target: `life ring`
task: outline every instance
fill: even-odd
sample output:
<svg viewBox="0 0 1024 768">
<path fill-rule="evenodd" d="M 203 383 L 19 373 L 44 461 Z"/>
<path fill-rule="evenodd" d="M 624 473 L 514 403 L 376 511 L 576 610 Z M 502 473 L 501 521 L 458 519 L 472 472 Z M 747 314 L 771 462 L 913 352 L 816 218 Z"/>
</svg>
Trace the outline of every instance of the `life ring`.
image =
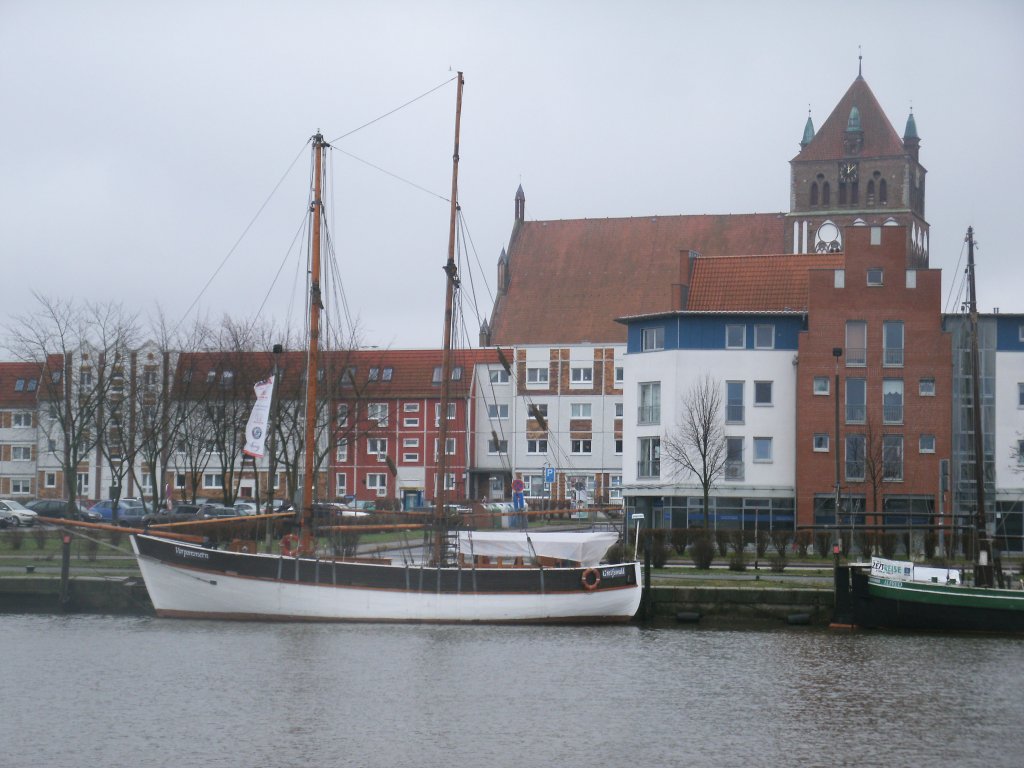
<svg viewBox="0 0 1024 768">
<path fill-rule="evenodd" d="M 594 591 L 599 585 L 601 581 L 601 574 L 599 570 L 594 568 L 588 568 L 581 574 L 581 584 L 585 591 Z"/>
<path fill-rule="evenodd" d="M 281 539 L 280 550 L 282 555 L 290 557 L 297 553 L 299 540 L 298 537 L 293 534 L 287 534 Z"/>
</svg>

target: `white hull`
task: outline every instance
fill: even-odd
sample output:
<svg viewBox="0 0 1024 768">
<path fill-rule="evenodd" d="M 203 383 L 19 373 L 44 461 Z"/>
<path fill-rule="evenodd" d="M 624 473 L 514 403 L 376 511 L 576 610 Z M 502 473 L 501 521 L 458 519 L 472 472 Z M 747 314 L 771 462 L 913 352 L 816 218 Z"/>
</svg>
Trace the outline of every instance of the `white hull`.
<svg viewBox="0 0 1024 768">
<path fill-rule="evenodd" d="M 357 621 L 467 623 L 543 623 L 628 621 L 638 610 L 641 595 L 639 562 L 613 567 L 633 569 L 636 576 L 628 587 L 567 592 L 482 594 L 466 591 L 456 594 L 442 594 L 432 591 L 363 588 L 290 582 L 286 580 L 245 577 L 222 572 L 212 573 L 143 556 L 137 559 L 155 610 L 159 616 L 292 621 Z M 370 565 L 366 568 L 398 568 L 402 566 Z M 277 557 L 253 555 L 249 557 Z"/>
</svg>

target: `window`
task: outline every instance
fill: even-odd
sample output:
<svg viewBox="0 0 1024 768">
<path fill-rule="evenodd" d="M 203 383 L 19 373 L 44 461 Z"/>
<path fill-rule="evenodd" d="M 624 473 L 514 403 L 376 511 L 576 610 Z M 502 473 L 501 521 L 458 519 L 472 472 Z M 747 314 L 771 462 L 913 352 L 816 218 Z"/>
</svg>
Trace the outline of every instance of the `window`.
<svg viewBox="0 0 1024 768">
<path fill-rule="evenodd" d="M 571 384 L 584 385 L 591 384 L 593 380 L 593 367 L 571 367 Z"/>
<path fill-rule="evenodd" d="M 346 462 L 348 459 L 348 443 L 347 439 L 340 439 L 336 446 L 336 462 Z"/>
<path fill-rule="evenodd" d="M 447 414 L 447 420 L 453 420 L 456 418 L 456 403 L 448 403 Z M 435 426 L 439 426 L 440 416 L 440 403 L 435 403 Z"/>
<path fill-rule="evenodd" d="M 507 384 L 509 381 L 509 373 L 503 368 L 490 368 L 488 371 L 490 384 Z"/>
<path fill-rule="evenodd" d="M 742 480 L 744 476 L 743 451 L 743 437 L 726 437 L 726 453 L 725 470 L 724 475 L 726 480 Z"/>
<path fill-rule="evenodd" d="M 357 370 L 355 366 L 349 366 L 344 369 L 341 376 L 340 383 L 342 387 L 353 387 L 355 383 L 355 379 Z"/>
<path fill-rule="evenodd" d="M 76 478 L 77 495 L 89 495 L 90 483 L 89 481 L 90 477 L 88 472 L 78 472 Z M 185 478 L 183 474 L 181 478 Z M 184 487 L 183 483 L 180 487 Z"/>
<path fill-rule="evenodd" d="M 649 382 L 639 384 L 639 398 L 638 419 L 637 423 L 641 425 L 653 425 L 660 424 L 660 382 Z"/>
<path fill-rule="evenodd" d="M 419 454 L 412 452 L 403 452 L 402 457 L 404 462 L 415 463 L 419 461 Z"/>
<path fill-rule="evenodd" d="M 497 440 L 491 437 L 488 442 L 488 453 L 491 455 L 506 454 L 508 451 L 508 441 L 501 439 Z"/>
<path fill-rule="evenodd" d="M 347 495 L 347 475 L 344 473 L 338 473 L 336 476 L 336 496 L 342 497 Z"/>
<path fill-rule="evenodd" d="M 452 368 L 451 373 L 451 381 L 459 381 L 462 377 L 463 369 L 460 365 Z"/>
<path fill-rule="evenodd" d="M 420 407 L 419 403 L 403 403 L 403 411 L 407 413 L 417 413 L 420 411 Z"/>
<path fill-rule="evenodd" d="M 85 388 L 93 386 L 93 378 L 91 369 L 82 369 L 80 372 L 80 387 Z M 211 371 L 208 380 L 212 380 L 212 377 L 215 377 L 215 372 Z"/>
<path fill-rule="evenodd" d="M 418 417 L 407 417 L 403 419 L 403 427 L 412 428 L 420 427 L 420 422 Z"/>
<path fill-rule="evenodd" d="M 547 418 L 548 414 L 548 404 L 544 403 L 539 404 L 535 403 L 528 406 L 528 419 L 532 419 L 536 421 Z"/>
<path fill-rule="evenodd" d="M 614 451 L 615 455 L 621 455 L 623 451 L 623 439 L 620 437 L 614 439 Z"/>
<path fill-rule="evenodd" d="M 772 460 L 772 437 L 753 437 L 753 461 L 756 463 L 770 463 Z"/>
<path fill-rule="evenodd" d="M 904 325 L 902 321 L 885 321 L 883 325 L 883 365 L 889 367 L 902 367 L 904 363 Z"/>
<path fill-rule="evenodd" d="M 32 446 L 16 446 L 12 446 L 12 461 L 30 461 L 32 458 Z"/>
<path fill-rule="evenodd" d="M 152 475 L 148 472 L 147 472 L 141 476 L 141 485 L 142 489 L 147 495 L 152 494 L 153 482 Z"/>
<path fill-rule="evenodd" d="M 920 379 L 919 384 L 919 396 L 935 396 L 935 379 L 929 377 Z"/>
<path fill-rule="evenodd" d="M 726 414 L 726 422 L 742 424 L 744 420 L 743 391 L 744 382 L 740 381 L 730 381 L 726 383 L 727 391 Z"/>
<path fill-rule="evenodd" d="M 527 367 L 527 384 L 540 385 L 547 385 L 549 380 L 549 369 L 546 367 Z"/>
<path fill-rule="evenodd" d="M 1024 440 L 1018 440 L 1017 445 L 1017 461 L 1018 465 L 1024 465 Z"/>
<path fill-rule="evenodd" d="M 571 418 L 576 419 L 591 419 L 592 407 L 590 403 L 571 403 Z"/>
<path fill-rule="evenodd" d="M 439 384 L 442 379 L 442 366 L 437 366 L 433 369 L 432 382 L 434 384 Z"/>
<path fill-rule="evenodd" d="M 456 486 L 456 479 L 454 473 L 446 473 L 445 476 L 445 483 L 444 481 L 445 490 L 454 490 Z M 436 484 L 436 478 L 435 481 Z"/>
<path fill-rule="evenodd" d="M 745 325 L 739 324 L 726 324 L 726 349 L 741 349 L 745 348 Z"/>
<path fill-rule="evenodd" d="M 383 373 L 382 377 L 383 381 L 388 382 L 392 381 L 393 375 L 393 367 L 383 367 Z"/>
<path fill-rule="evenodd" d="M 592 441 L 588 439 L 575 439 L 571 441 L 571 453 L 579 455 L 591 455 Z"/>
<path fill-rule="evenodd" d="M 337 407 L 337 426 L 344 427 L 348 426 L 349 410 L 349 406 L 346 404 L 339 404 Z"/>
<path fill-rule="evenodd" d="M 49 438 L 47 441 L 47 451 L 50 453 L 55 453 L 57 449 L 57 443 L 55 439 Z"/>
<path fill-rule="evenodd" d="M 818 376 L 813 378 L 813 395 L 828 395 L 830 391 L 830 379 L 826 376 Z"/>
<path fill-rule="evenodd" d="M 880 268 L 869 268 L 867 271 L 867 285 L 872 286 L 879 286 L 883 285 L 883 270 Z"/>
<path fill-rule="evenodd" d="M 867 321 L 846 321 L 846 346 L 845 355 L 847 367 L 862 367 L 866 365 L 867 340 Z"/>
<path fill-rule="evenodd" d="M 659 327 L 643 329 L 641 333 L 641 343 L 642 351 L 655 351 L 664 349 L 664 327 Z"/>
<path fill-rule="evenodd" d="M 369 403 L 367 406 L 367 415 L 368 419 L 376 421 L 378 426 L 383 427 L 388 426 L 388 403 Z"/>
<path fill-rule="evenodd" d="M 547 439 L 527 439 L 527 454 L 539 455 L 547 453 Z"/>
<path fill-rule="evenodd" d="M 45 487 L 50 488 L 56 488 L 56 472 L 46 472 L 44 477 L 44 481 Z"/>
<path fill-rule="evenodd" d="M 903 437 L 899 435 L 882 435 L 883 480 L 892 481 L 903 481 Z"/>
<path fill-rule="evenodd" d="M 446 438 L 446 446 L 445 455 L 455 455 L 456 451 L 456 438 Z M 434 445 L 434 457 L 437 458 L 438 454 L 438 447 L 439 441 L 435 438 Z"/>
<path fill-rule="evenodd" d="M 384 473 L 371 473 L 366 475 L 366 484 L 367 488 L 374 491 L 378 497 L 384 497 L 387 493 L 387 475 Z"/>
<path fill-rule="evenodd" d="M 892 379 L 885 379 L 883 382 L 882 395 L 883 393 L 883 423 L 888 424 L 901 424 L 903 421 L 903 392 L 904 384 L 902 380 Z"/>
<path fill-rule="evenodd" d="M 12 420 L 12 427 L 32 427 L 32 413 L 29 411 L 18 411 L 13 413 Z"/>
<path fill-rule="evenodd" d="M 624 404 L 621 402 L 616 402 L 614 405 L 614 418 L 623 418 L 624 412 Z"/>
<path fill-rule="evenodd" d="M 223 473 L 204 473 L 203 480 L 203 487 L 206 489 L 216 489 L 223 488 Z"/>
<path fill-rule="evenodd" d="M 25 478 L 13 478 L 11 481 L 11 493 L 16 495 L 29 494 L 31 493 L 31 479 Z"/>
<path fill-rule="evenodd" d="M 622 475 L 616 475 L 610 475 L 609 490 L 608 496 L 610 500 L 621 500 L 622 496 Z"/>
<path fill-rule="evenodd" d="M 1024 408 L 1024 383 L 1018 383 L 1018 408 Z"/>
<path fill-rule="evenodd" d="M 614 384 L 619 387 L 624 381 L 624 366 L 615 366 L 614 371 Z"/>
<path fill-rule="evenodd" d="M 25 387 L 25 380 L 22 378 L 18 378 L 15 383 L 15 391 L 19 392 L 24 391 Z"/>
<path fill-rule="evenodd" d="M 848 481 L 863 481 L 865 476 L 865 435 L 846 435 L 845 478 Z"/>
<path fill-rule="evenodd" d="M 660 437 L 647 437 L 639 439 L 638 477 L 647 478 L 656 478 L 660 477 Z"/>
<path fill-rule="evenodd" d="M 185 488 L 186 479 L 186 475 L 183 473 L 175 473 L 175 489 L 181 489 Z M 81 490 L 78 491 L 81 493 Z"/>
<path fill-rule="evenodd" d="M 373 382 L 378 381 L 380 376 L 380 369 L 377 367 L 371 367 L 368 372 L 368 381 Z"/>
<path fill-rule="evenodd" d="M 367 448 L 368 454 L 377 456 L 378 461 L 384 461 L 387 453 L 387 438 L 374 438 L 372 437 L 367 439 Z"/>
<path fill-rule="evenodd" d="M 846 381 L 846 423 L 865 423 L 866 419 L 866 380 L 862 378 L 848 378 Z"/>
<path fill-rule="evenodd" d="M 419 438 L 404 438 L 402 444 L 404 448 L 418 448 L 420 444 Z"/>
<path fill-rule="evenodd" d="M 773 404 L 772 395 L 772 388 L 773 382 L 769 381 L 756 381 L 754 384 L 754 406 L 770 406 Z"/>
<path fill-rule="evenodd" d="M 759 324 L 754 326 L 754 345 L 755 349 L 773 349 L 775 340 L 774 333 L 774 325 L 770 324 Z"/>
<path fill-rule="evenodd" d="M 935 453 L 936 447 L 936 440 L 935 435 L 929 434 L 922 434 L 919 438 L 919 453 Z"/>
<path fill-rule="evenodd" d="M 487 406 L 488 418 L 491 419 L 507 419 L 509 414 L 509 406 L 506 404 L 490 404 Z"/>
<path fill-rule="evenodd" d="M 830 436 L 825 433 L 818 433 L 813 435 L 813 450 L 816 452 L 829 452 Z"/>
</svg>

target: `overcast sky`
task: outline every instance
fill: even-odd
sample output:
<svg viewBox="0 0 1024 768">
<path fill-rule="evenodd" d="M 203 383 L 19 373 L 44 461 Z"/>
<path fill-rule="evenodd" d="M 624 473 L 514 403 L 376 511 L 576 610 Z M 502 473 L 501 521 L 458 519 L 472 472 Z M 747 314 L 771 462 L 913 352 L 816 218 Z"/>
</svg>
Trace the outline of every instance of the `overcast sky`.
<svg viewBox="0 0 1024 768">
<path fill-rule="evenodd" d="M 514 190 L 523 183 L 528 219 L 786 211 L 789 206 L 789 161 L 797 152 L 809 105 L 818 128 L 857 75 L 858 45 L 863 48 L 865 78 L 900 135 L 912 105 L 921 140 L 921 161 L 929 171 L 926 214 L 931 227 L 931 266 L 944 270 L 944 297 L 957 291 L 965 228 L 976 227 L 979 301 L 982 311 L 1024 312 L 1024 264 L 1019 249 L 1024 157 L 1018 137 L 1024 122 L 1024 3 L 996 0 L 964 2 L 580 2 L 429 2 L 192 2 L 0 0 L 0 267 L 3 280 L 0 326 L 36 308 L 31 294 L 119 301 L 145 315 L 159 304 L 172 317 L 181 317 L 210 282 L 193 314 L 249 318 L 267 295 L 273 312 L 283 314 L 293 302 L 296 260 L 287 258 L 305 208 L 310 163 L 303 145 L 318 129 L 331 141 L 465 71 L 459 199 L 489 289 L 473 278 L 482 313 L 489 315 L 497 258 L 512 229 Z M 332 233 L 349 303 L 367 345 L 396 348 L 440 346 L 446 248 L 455 91 L 454 82 L 396 114 L 337 142 L 335 146 L 430 190 L 426 193 L 336 151 L 331 154 Z M 270 201 L 244 239 L 231 251 L 268 197 Z M 475 334 L 477 319 L 467 307 L 467 324 Z"/>
</svg>

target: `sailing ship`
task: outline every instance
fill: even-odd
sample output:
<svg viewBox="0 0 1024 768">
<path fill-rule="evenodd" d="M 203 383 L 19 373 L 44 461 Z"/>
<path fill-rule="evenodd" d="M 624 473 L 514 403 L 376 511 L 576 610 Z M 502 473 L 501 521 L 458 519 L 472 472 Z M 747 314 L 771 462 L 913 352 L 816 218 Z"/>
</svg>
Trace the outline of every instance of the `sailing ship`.
<svg viewBox="0 0 1024 768">
<path fill-rule="evenodd" d="M 969 297 L 968 314 L 970 346 L 975 499 L 974 529 L 976 546 L 973 585 L 965 585 L 961 570 L 920 566 L 908 561 L 896 561 L 875 557 L 869 565 L 857 564 L 837 567 L 835 576 L 836 600 L 833 624 L 871 628 L 963 631 L 1024 632 L 1024 585 L 1019 589 L 1005 588 L 1001 569 L 996 564 L 986 522 L 983 427 L 980 376 L 973 228 L 967 228 Z"/>
<path fill-rule="evenodd" d="M 450 532 L 446 484 L 439 481 L 432 519 L 431 554 L 417 563 L 321 557 L 316 550 L 313 489 L 319 332 L 323 298 L 320 289 L 321 182 L 324 152 L 329 146 L 318 133 L 313 139 L 314 160 L 311 232 L 309 342 L 306 370 L 305 458 L 298 543 L 280 553 L 225 551 L 148 532 L 132 534 L 132 545 L 157 616 L 170 617 L 300 621 L 465 622 L 512 623 L 626 622 L 636 613 L 642 597 L 639 562 L 602 564 L 601 559 L 618 536 L 604 532 Z M 440 412 L 446 414 L 451 376 L 455 292 L 460 285 L 455 256 L 460 121 L 464 78 L 458 73 L 446 284 Z M 446 477 L 445 451 L 438 451 L 437 478 Z M 438 444 L 446 445 L 447 420 L 441 418 Z"/>
</svg>

